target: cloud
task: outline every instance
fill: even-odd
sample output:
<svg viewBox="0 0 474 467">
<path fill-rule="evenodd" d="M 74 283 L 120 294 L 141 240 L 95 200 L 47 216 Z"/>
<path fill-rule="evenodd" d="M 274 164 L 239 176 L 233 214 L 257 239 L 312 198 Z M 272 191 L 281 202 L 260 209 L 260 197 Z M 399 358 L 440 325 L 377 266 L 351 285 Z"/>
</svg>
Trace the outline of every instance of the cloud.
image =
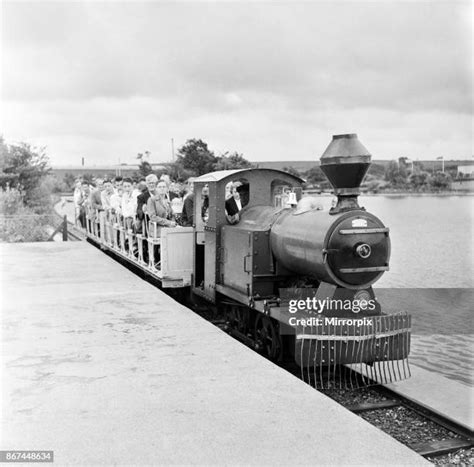
<svg viewBox="0 0 474 467">
<path fill-rule="evenodd" d="M 5 3 L 2 42 L 3 61 L 2 76 L 3 121 L 4 136 L 29 140 L 33 137 L 67 157 L 100 146 L 101 157 L 112 159 L 121 148 L 136 151 L 147 144 L 166 154 L 169 138 L 207 137 L 223 150 L 238 150 L 259 158 L 285 157 L 293 148 L 302 159 L 311 157 L 309 147 L 316 133 L 326 144 L 331 132 L 366 130 L 387 157 L 402 149 L 426 155 L 435 150 L 471 154 L 472 139 L 469 125 L 472 108 L 472 66 L 471 23 L 464 18 L 471 9 L 463 2 L 355 2 L 273 3 L 165 3 L 157 2 Z"/>
</svg>

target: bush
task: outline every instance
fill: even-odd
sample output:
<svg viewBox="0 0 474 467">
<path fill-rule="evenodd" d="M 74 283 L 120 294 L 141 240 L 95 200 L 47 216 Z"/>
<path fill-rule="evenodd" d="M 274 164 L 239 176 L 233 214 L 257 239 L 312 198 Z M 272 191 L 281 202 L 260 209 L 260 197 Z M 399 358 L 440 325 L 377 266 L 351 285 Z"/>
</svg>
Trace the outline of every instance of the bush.
<svg viewBox="0 0 474 467">
<path fill-rule="evenodd" d="M 50 235 L 49 231 L 52 229 L 52 226 L 58 223 L 54 216 L 47 214 L 39 215 L 32 209 L 23 205 L 23 198 L 17 189 L 6 188 L 5 190 L 0 188 L 0 241 L 5 242 L 24 242 L 47 241 Z"/>
</svg>

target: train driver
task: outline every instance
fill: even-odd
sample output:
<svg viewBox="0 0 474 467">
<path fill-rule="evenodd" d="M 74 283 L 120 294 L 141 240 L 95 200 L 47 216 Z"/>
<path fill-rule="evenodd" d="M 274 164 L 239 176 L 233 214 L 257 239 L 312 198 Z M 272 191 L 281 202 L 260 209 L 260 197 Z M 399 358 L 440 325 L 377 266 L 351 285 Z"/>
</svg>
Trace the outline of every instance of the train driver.
<svg viewBox="0 0 474 467">
<path fill-rule="evenodd" d="M 242 183 L 238 181 L 232 184 L 230 191 L 232 196 L 226 200 L 225 204 L 226 216 L 227 220 L 230 224 L 234 224 L 238 223 L 240 219 L 239 214 L 242 209 L 248 202 L 248 197 L 241 197 L 241 191 L 245 191 Z"/>
</svg>

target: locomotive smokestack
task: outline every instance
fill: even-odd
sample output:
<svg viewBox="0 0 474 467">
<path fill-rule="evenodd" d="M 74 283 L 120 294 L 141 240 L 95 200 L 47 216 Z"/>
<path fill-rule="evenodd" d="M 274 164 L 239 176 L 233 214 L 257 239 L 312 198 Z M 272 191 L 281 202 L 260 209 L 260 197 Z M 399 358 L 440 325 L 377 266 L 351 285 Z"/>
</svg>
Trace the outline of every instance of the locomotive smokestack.
<svg viewBox="0 0 474 467">
<path fill-rule="evenodd" d="M 356 134 L 345 134 L 341 135 L 334 135 L 331 142 L 321 157 L 320 162 L 321 169 L 326 176 L 333 187 L 338 199 L 336 207 L 332 208 L 330 213 L 334 214 L 355 209 L 360 209 L 357 198 L 360 193 L 360 186 L 364 177 L 366 174 L 371 163 L 371 155 L 358 139 Z"/>
</svg>

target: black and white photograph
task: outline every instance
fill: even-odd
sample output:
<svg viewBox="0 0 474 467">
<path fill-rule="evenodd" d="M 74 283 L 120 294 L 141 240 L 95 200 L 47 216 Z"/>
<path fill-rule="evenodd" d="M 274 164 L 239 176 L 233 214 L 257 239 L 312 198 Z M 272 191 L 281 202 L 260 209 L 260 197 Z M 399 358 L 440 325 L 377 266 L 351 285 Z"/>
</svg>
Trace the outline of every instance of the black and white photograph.
<svg viewBox="0 0 474 467">
<path fill-rule="evenodd" d="M 0 465 L 119 466 L 215 465 L 402 466 L 474 466 L 474 286 L 473 3 L 467 0 L 202 1 L 198 0 L 0 0 Z"/>
</svg>

